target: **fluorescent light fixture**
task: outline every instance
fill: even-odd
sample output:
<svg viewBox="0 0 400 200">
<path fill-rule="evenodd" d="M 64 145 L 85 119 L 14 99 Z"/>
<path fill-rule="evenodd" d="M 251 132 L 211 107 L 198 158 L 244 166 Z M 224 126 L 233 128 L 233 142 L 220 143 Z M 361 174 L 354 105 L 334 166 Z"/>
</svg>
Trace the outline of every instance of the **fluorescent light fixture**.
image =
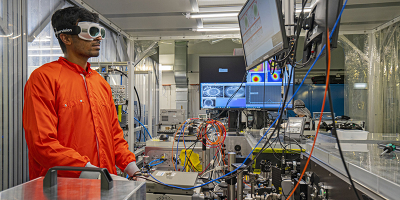
<svg viewBox="0 0 400 200">
<path fill-rule="evenodd" d="M 239 25 L 237 23 L 233 24 L 228 23 L 224 24 L 219 24 L 213 23 L 215 24 L 207 24 L 202 26 L 204 27 L 199 27 L 199 26 L 196 28 L 239 28 Z"/>
<path fill-rule="evenodd" d="M 186 17 L 189 18 L 213 18 L 230 17 L 234 17 L 238 16 L 238 13 L 236 12 L 232 12 L 234 13 L 187 13 Z"/>
<path fill-rule="evenodd" d="M 208 32 L 215 31 L 213 32 L 228 31 L 238 31 L 241 29 L 239 28 L 196 28 L 198 29 L 193 29 L 193 31 L 202 32 Z"/>
<path fill-rule="evenodd" d="M 168 71 L 173 70 L 173 65 L 164 65 L 160 64 L 159 67 L 160 70 L 164 71 Z"/>
<path fill-rule="evenodd" d="M 63 50 L 59 47 L 47 47 L 33 48 L 28 47 L 28 51 L 37 51 L 41 50 L 39 51 L 46 50 Z"/>
<path fill-rule="evenodd" d="M 28 55 L 28 57 L 57 57 L 64 56 L 64 54 L 41 54 L 37 55 Z"/>
<path fill-rule="evenodd" d="M 313 10 L 311 8 L 307 8 L 307 10 L 305 7 L 304 12 L 305 13 L 309 13 Z M 296 9 L 296 13 L 301 13 L 301 9 Z"/>
<path fill-rule="evenodd" d="M 242 6 L 226 6 L 222 7 L 203 7 L 199 8 L 199 11 L 202 12 L 239 12 L 241 10 Z"/>
<path fill-rule="evenodd" d="M 354 83 L 354 84 L 353 88 L 356 89 L 367 89 L 367 83 Z"/>
</svg>

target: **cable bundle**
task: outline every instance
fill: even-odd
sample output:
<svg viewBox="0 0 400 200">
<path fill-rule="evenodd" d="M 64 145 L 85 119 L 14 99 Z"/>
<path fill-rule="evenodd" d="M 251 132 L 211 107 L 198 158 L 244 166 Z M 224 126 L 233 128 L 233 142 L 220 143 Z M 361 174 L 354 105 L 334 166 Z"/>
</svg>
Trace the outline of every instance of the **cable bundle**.
<svg viewBox="0 0 400 200">
<path fill-rule="evenodd" d="M 205 138 L 206 140 L 206 144 L 202 144 L 205 145 L 210 148 L 214 148 L 221 147 L 225 140 L 226 136 L 226 131 L 225 126 L 219 121 L 210 119 L 200 124 L 197 130 L 197 137 L 201 139 Z M 214 131 L 210 131 L 211 129 L 216 130 Z M 215 137 L 215 134 L 217 138 L 213 138 Z"/>
<path fill-rule="evenodd" d="M 179 143 L 182 137 L 183 142 L 184 146 L 185 158 L 183 165 L 185 169 L 188 165 L 192 167 L 194 171 L 202 172 L 200 170 L 196 169 L 193 164 L 192 160 L 190 158 L 192 153 L 198 141 L 200 141 L 206 146 L 210 148 L 217 148 L 216 154 L 214 158 L 217 156 L 218 152 L 220 152 L 224 143 L 226 136 L 226 130 L 224 126 L 220 121 L 209 119 L 206 120 L 197 118 L 191 118 L 182 123 L 175 134 L 172 145 L 172 149 L 171 160 L 175 161 L 174 170 L 177 170 L 178 160 L 179 157 L 178 154 Z M 185 136 L 185 132 L 189 126 L 193 126 L 197 123 L 197 140 L 188 148 L 186 147 Z M 176 136 L 178 139 L 176 147 L 176 151 L 174 151 L 175 142 Z M 207 167 L 203 166 L 204 170 L 202 170 L 203 172 L 210 166 L 210 162 Z M 188 150 L 193 148 L 193 150 L 189 152 L 189 157 L 187 154 Z M 224 155 L 220 153 L 221 154 L 220 158 L 223 160 Z M 203 139 L 206 139 L 204 144 Z M 175 159 L 173 158 L 175 154 Z"/>
</svg>

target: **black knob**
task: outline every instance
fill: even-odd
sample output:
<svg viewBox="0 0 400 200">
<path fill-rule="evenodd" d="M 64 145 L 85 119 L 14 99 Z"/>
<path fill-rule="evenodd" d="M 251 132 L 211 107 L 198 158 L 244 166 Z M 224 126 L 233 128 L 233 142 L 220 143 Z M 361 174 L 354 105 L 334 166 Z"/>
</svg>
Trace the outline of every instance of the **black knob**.
<svg viewBox="0 0 400 200">
<path fill-rule="evenodd" d="M 239 145 L 235 145 L 234 149 L 236 150 L 234 151 L 241 151 L 241 146 Z"/>
</svg>

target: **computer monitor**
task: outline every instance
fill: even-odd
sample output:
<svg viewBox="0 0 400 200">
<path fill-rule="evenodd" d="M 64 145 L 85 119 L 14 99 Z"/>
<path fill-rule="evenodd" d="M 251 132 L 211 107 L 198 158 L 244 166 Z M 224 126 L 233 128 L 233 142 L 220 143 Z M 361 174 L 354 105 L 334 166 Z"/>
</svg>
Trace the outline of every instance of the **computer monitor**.
<svg viewBox="0 0 400 200">
<path fill-rule="evenodd" d="M 318 55 L 321 51 L 326 42 L 327 35 L 326 34 L 326 6 L 328 6 L 328 27 L 331 32 L 336 22 L 342 8 L 343 4 L 343 0 L 332 0 L 328 1 L 324 0 L 317 0 L 312 9 L 312 10 L 305 21 L 305 26 L 307 31 L 305 41 L 304 43 L 303 62 L 309 65 L 314 62 L 308 62 L 312 54 Z M 330 42 L 331 46 L 330 48 L 336 48 L 337 46 L 339 29 L 340 23 L 339 22 L 333 34 Z M 324 56 L 326 53 L 322 52 L 321 56 Z M 314 45 L 314 50 L 312 50 Z M 314 59 L 317 57 L 315 55 Z"/>
<path fill-rule="evenodd" d="M 226 83 L 231 83 L 242 82 L 244 76 L 246 72 L 245 68 L 244 57 L 242 56 L 199 56 L 199 83 L 220 83 L 218 82 Z"/>
<path fill-rule="evenodd" d="M 277 110 L 281 106 L 282 94 L 281 96 L 282 86 L 282 78 L 283 80 L 283 86 L 287 86 L 288 82 L 292 85 L 289 91 L 288 100 L 293 96 L 294 91 L 293 87 L 294 73 L 290 82 L 286 70 L 281 77 L 281 70 L 270 66 L 268 62 L 264 62 L 249 71 L 242 85 L 242 82 L 245 72 L 239 70 L 232 72 L 240 75 L 234 75 L 228 73 L 231 71 L 240 66 L 244 67 L 244 60 L 239 61 L 235 56 L 226 56 L 224 57 L 200 57 L 199 75 L 200 77 L 200 108 L 205 109 L 222 109 L 226 108 L 231 109 L 244 109 L 248 108 L 272 110 Z M 293 101 L 289 103 L 287 109 L 293 109 Z M 290 65 L 287 70 L 292 71 Z M 218 64 L 213 64 L 211 61 L 213 61 Z M 236 95 L 232 97 L 232 96 L 236 91 Z M 226 72 L 218 72 L 221 70 Z M 227 106 L 229 99 L 231 100 Z"/>
<path fill-rule="evenodd" d="M 282 14 L 281 4 L 279 0 L 248 0 L 240 11 L 238 16 L 241 35 L 245 57 L 246 63 L 246 70 L 249 70 L 257 66 L 264 61 L 279 53 L 283 50 L 288 48 L 288 44 Z"/>
</svg>

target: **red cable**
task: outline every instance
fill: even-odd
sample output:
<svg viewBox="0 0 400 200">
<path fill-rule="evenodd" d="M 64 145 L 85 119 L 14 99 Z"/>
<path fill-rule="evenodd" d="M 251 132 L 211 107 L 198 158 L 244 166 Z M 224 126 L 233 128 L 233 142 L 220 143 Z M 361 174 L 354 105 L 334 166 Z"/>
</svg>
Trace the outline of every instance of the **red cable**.
<svg viewBox="0 0 400 200">
<path fill-rule="evenodd" d="M 328 38 L 326 46 L 328 51 L 328 67 L 326 81 L 326 85 L 323 102 L 321 110 L 321 113 L 318 124 L 317 129 L 313 143 L 313 145 L 307 160 L 306 165 L 305 165 L 298 182 L 286 200 L 289 200 L 294 193 L 302 179 L 307 168 L 309 164 L 310 159 L 313 152 L 318 134 L 320 126 L 320 124 L 322 120 L 323 113 L 326 100 L 327 91 L 329 82 L 330 72 L 331 55 L 330 48 L 330 41 Z M 327 34 L 329 37 L 329 28 L 327 28 Z"/>
</svg>

